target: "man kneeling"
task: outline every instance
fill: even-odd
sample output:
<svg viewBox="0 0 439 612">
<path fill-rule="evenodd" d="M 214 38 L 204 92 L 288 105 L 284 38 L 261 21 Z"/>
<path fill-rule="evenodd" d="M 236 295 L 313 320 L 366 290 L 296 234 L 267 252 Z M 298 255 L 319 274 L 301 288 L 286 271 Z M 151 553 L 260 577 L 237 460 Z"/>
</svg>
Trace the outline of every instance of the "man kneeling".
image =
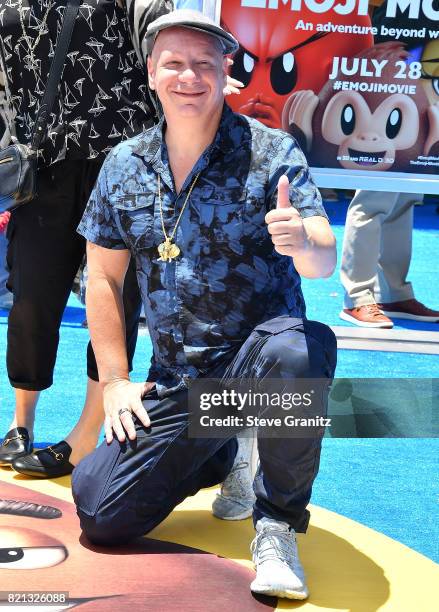
<svg viewBox="0 0 439 612">
<path fill-rule="evenodd" d="M 334 335 L 327 326 L 306 320 L 299 274 L 308 277 L 330 276 L 335 266 L 335 242 L 318 192 L 309 175 L 305 159 L 291 136 L 231 111 L 223 99 L 228 54 L 237 50 L 237 40 L 200 13 L 182 10 L 160 17 L 147 28 L 149 85 L 157 94 L 165 114 L 158 126 L 117 146 L 107 157 L 78 231 L 88 239 L 89 283 L 87 297 L 87 317 L 104 391 L 106 442 L 80 463 L 73 473 L 73 493 L 84 532 L 92 542 L 108 545 L 119 544 L 154 529 L 184 498 L 223 480 L 232 467 L 237 445 L 236 439 L 196 439 L 188 436 L 188 388 L 191 379 L 203 377 L 263 379 L 332 378 L 335 366 L 336 345 Z M 257 575 L 250 588 L 255 592 L 300 599 L 309 595 L 297 551 L 295 532 L 305 532 L 309 521 L 307 506 L 318 467 L 321 437 L 290 440 L 267 438 L 258 440 L 260 466 L 253 485 L 256 496 L 253 514 L 256 534 L 252 549 Z M 126 358 L 121 293 L 130 255 L 134 256 L 153 347 L 153 356 L 147 383 L 130 383 Z"/>
</svg>

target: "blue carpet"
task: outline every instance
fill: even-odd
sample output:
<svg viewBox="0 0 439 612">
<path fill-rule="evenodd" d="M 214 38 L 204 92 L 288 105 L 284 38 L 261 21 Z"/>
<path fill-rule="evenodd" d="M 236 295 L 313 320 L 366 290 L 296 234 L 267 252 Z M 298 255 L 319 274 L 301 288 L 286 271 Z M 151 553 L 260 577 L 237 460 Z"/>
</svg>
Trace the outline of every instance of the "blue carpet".
<svg viewBox="0 0 439 612">
<path fill-rule="evenodd" d="M 409 439 L 324 439 L 320 469 L 313 488 L 312 502 L 360 522 L 397 540 L 439 563 L 438 491 L 439 483 L 437 465 L 439 450 L 439 440 Z"/>
<path fill-rule="evenodd" d="M 312 502 L 352 518 L 393 537 L 435 560 L 439 560 L 437 545 L 439 530 L 436 472 L 439 440 L 379 440 L 325 439 L 321 469 L 315 485 Z M 36 439 L 42 445 L 62 439 L 73 426 L 79 416 L 85 393 L 86 368 L 85 357 L 89 331 L 80 327 L 86 313 L 73 295 L 66 309 L 63 321 L 54 386 L 42 394 L 38 408 Z M 438 356 L 342 350 L 339 354 L 337 377 L 439 377 Z M 416 207 L 413 255 L 409 278 L 413 283 L 417 298 L 435 308 L 439 308 L 438 262 L 439 218 L 433 205 Z M 302 281 L 308 308 L 308 317 L 334 325 L 346 324 L 337 317 L 342 305 L 343 293 L 337 272 L 330 279 Z M 133 380 L 144 381 L 151 354 L 149 338 L 143 334 L 139 338 L 134 364 Z M 13 395 L 3 366 L 0 375 L 1 435 L 7 426 L 13 407 Z M 347 203 L 329 203 L 327 207 L 337 238 L 340 254 Z M 0 357 L 3 363 L 6 347 L 6 312 L 0 310 Z M 400 328 L 439 330 L 439 325 L 413 323 L 398 321 Z"/>
</svg>

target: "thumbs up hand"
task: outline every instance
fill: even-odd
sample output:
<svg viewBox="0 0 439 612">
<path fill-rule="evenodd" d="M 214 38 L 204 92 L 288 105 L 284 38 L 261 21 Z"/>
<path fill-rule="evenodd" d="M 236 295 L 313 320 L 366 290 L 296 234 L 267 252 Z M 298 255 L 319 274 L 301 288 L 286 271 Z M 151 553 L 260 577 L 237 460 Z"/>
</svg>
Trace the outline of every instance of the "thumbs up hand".
<svg viewBox="0 0 439 612">
<path fill-rule="evenodd" d="M 308 249 L 309 245 L 307 235 L 300 214 L 291 204 L 289 198 L 289 183 L 287 175 L 282 175 L 278 182 L 278 192 L 277 205 L 276 209 L 269 211 L 265 217 L 269 232 L 275 249 L 279 254 L 294 257 L 304 254 Z"/>
</svg>

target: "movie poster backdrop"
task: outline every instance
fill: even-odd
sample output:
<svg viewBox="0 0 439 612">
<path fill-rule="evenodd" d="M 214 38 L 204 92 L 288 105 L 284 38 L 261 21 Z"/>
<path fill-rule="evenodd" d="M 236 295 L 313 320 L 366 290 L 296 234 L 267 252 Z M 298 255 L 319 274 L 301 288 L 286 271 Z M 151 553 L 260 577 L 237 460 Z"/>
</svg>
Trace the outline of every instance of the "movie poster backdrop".
<svg viewBox="0 0 439 612">
<path fill-rule="evenodd" d="M 240 46 L 230 73 L 245 84 L 240 96 L 230 96 L 228 102 L 234 110 L 256 118 L 271 127 L 284 129 L 296 138 L 305 152 L 319 186 L 427 193 L 439 193 L 439 0 L 260 0 L 217 0 L 216 13 L 222 25 L 238 39 Z"/>
</svg>

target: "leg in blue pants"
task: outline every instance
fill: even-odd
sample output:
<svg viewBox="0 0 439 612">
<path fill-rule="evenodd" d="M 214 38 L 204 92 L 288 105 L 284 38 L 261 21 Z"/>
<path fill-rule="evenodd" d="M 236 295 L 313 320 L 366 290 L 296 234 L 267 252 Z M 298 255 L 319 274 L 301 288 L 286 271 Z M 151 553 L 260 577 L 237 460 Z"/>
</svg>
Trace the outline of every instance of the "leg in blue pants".
<svg viewBox="0 0 439 612">
<path fill-rule="evenodd" d="M 90 540 L 99 544 L 121 544 L 134 537 L 145 534 L 161 522 L 177 504 L 200 489 L 221 482 L 231 469 L 237 446 L 236 439 L 196 439 L 187 437 L 188 419 L 187 392 L 182 391 L 162 400 L 151 400 L 146 405 L 152 425 L 147 430 L 139 424 L 137 441 L 120 444 L 116 439 L 109 446 L 104 442 L 96 451 L 84 459 L 73 472 L 72 488 L 83 530 Z M 225 376 L 231 378 L 333 378 L 336 359 L 336 342 L 333 332 L 323 324 L 282 316 L 260 325 L 252 332 L 226 370 Z M 255 491 L 257 498 L 254 514 L 255 521 L 264 516 L 288 522 L 296 531 L 306 532 L 310 514 L 306 509 L 311 493 L 312 484 L 318 470 L 322 438 L 290 439 L 271 438 L 258 440 L 260 468 L 255 480 Z"/>
</svg>

